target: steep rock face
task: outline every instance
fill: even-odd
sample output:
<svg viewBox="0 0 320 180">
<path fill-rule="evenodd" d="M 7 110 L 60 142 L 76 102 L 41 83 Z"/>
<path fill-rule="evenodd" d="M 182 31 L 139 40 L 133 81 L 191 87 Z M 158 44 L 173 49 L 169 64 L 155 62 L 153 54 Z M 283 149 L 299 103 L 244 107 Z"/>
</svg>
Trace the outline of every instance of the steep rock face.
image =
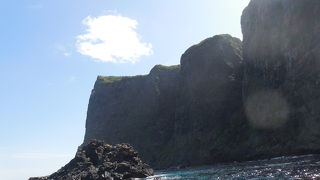
<svg viewBox="0 0 320 180">
<path fill-rule="evenodd" d="M 90 180 L 115 180 L 137 178 L 144 178 L 153 175 L 153 170 L 146 164 L 145 164 L 139 159 L 138 154 L 130 145 L 126 144 L 120 144 L 113 146 L 105 144 L 101 141 L 91 141 L 86 145 L 79 149 L 74 159 L 73 159 L 66 165 L 62 168 L 56 172 L 49 176 L 43 177 L 30 178 L 29 180 L 83 180 L 81 179 Z"/>
<path fill-rule="evenodd" d="M 247 117 L 253 129 L 247 142 L 257 142 L 251 143 L 251 147 L 259 150 L 259 153 L 266 154 L 282 154 L 299 153 L 303 152 L 307 153 L 316 151 L 320 149 L 320 90 L 319 92 L 320 84 L 320 22 L 318 17 L 320 17 L 320 1 L 314 0 L 252 0 L 249 5 L 244 11 L 242 17 L 242 25 L 244 49 L 244 101 Z"/>
<path fill-rule="evenodd" d="M 181 165 L 200 165 L 222 160 L 224 156 L 218 153 L 226 155 L 241 141 L 234 141 L 244 137 L 240 135 L 235 137 L 234 134 L 239 132 L 243 128 L 247 127 L 244 118 L 242 107 L 242 86 L 241 82 L 242 66 L 242 45 L 240 40 L 227 35 L 220 35 L 208 39 L 188 49 L 181 58 L 181 66 L 168 67 L 157 65 L 151 70 L 149 75 L 132 77 L 98 77 L 90 99 L 87 118 L 85 144 L 91 139 L 100 139 L 112 144 L 119 143 L 131 143 L 141 154 L 143 159 L 154 167 L 159 168 Z M 240 128 L 232 128 L 238 125 Z M 231 126 L 230 130 L 226 129 Z"/>
<path fill-rule="evenodd" d="M 220 35 L 208 39 L 188 49 L 181 57 L 181 87 L 177 108 L 175 112 L 176 116 L 174 135 L 169 143 L 168 147 L 173 155 L 168 156 L 164 154 L 159 161 L 170 162 L 186 165 L 198 165 L 207 164 L 229 158 L 225 153 L 233 149 L 236 145 L 234 140 L 242 136 L 233 136 L 238 133 L 241 128 L 235 129 L 234 127 L 238 125 L 244 125 L 243 121 L 244 119 L 242 108 L 241 80 L 242 72 L 242 44 L 240 40 L 227 35 Z"/>
<path fill-rule="evenodd" d="M 130 77 L 99 77 L 96 83 L 90 99 L 87 117 L 85 143 L 91 139 L 101 139 L 108 143 L 114 144 L 122 142 L 126 142 L 131 144 L 142 154 L 144 159 L 148 161 L 153 161 L 163 145 L 168 141 L 172 133 L 173 126 L 173 122 L 172 118 L 175 105 L 175 98 L 178 92 L 177 89 L 179 85 L 179 66 L 168 67 L 157 65 L 151 70 L 150 75 Z"/>
<path fill-rule="evenodd" d="M 85 143 L 92 139 L 99 139 L 111 144 L 124 143 L 124 142 L 132 144 L 143 156 L 148 162 L 153 161 L 163 145 L 168 141 L 172 133 L 173 125 L 173 113 L 175 105 L 175 97 L 177 96 L 179 83 L 179 66 L 166 67 L 166 66 L 157 65 L 151 70 L 150 75 L 130 77 L 98 77 L 91 95 L 88 109 L 86 127 Z"/>
</svg>

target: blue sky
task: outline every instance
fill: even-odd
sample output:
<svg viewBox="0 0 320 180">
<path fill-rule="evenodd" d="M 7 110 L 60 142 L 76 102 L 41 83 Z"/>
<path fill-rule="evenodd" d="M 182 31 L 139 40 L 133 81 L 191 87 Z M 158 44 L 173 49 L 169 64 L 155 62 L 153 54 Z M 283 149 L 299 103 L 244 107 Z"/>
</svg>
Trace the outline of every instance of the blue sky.
<svg viewBox="0 0 320 180">
<path fill-rule="evenodd" d="M 147 74 L 155 64 L 175 65 L 179 64 L 180 56 L 188 47 L 216 34 L 229 34 L 241 38 L 240 18 L 243 8 L 248 4 L 249 0 L 139 0 L 132 1 L 114 0 L 0 0 L 0 82 L 1 91 L 0 96 L 0 121 L 1 125 L 0 136 L 0 177 L 7 180 L 21 180 L 31 176 L 48 175 L 67 163 L 74 155 L 84 136 L 87 106 L 91 90 L 98 75 L 126 75 Z M 108 31 L 112 22 L 100 17 L 119 17 L 115 20 L 119 25 L 120 30 Z M 80 49 L 81 43 L 91 43 L 92 47 Z M 126 37 L 125 47 L 115 43 L 122 43 L 124 39 L 116 40 L 121 37 Z M 101 34 L 89 31 L 96 28 L 101 29 Z M 101 50 L 96 50 L 98 43 Z M 131 26 L 125 23 L 131 21 Z M 122 32 L 121 27 L 127 27 Z M 85 41 L 81 38 L 87 35 Z M 112 34 L 114 31 L 121 34 Z M 119 46 L 120 49 L 111 49 Z M 116 39 L 110 40 L 111 36 Z M 124 25 L 119 24 L 123 21 Z"/>
</svg>

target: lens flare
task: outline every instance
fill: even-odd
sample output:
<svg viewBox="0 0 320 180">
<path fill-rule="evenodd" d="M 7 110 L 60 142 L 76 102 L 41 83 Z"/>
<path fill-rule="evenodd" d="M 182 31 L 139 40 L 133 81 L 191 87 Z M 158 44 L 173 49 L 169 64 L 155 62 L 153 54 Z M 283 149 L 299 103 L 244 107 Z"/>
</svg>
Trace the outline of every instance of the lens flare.
<svg viewBox="0 0 320 180">
<path fill-rule="evenodd" d="M 288 120 L 289 108 L 287 101 L 284 98 L 279 92 L 272 90 L 267 91 L 262 91 L 255 93 L 247 98 L 245 105 L 246 116 L 253 127 L 259 129 L 275 129 L 283 126 L 286 122 Z"/>
</svg>

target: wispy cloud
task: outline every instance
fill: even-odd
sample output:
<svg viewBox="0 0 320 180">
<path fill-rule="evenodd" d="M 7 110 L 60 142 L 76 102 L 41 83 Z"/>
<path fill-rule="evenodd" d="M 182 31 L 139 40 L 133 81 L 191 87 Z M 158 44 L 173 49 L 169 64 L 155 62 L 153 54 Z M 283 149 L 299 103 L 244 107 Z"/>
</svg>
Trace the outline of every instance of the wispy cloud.
<svg viewBox="0 0 320 180">
<path fill-rule="evenodd" d="M 70 154 L 56 154 L 40 153 L 18 153 L 16 154 L 11 154 L 8 156 L 9 158 L 18 159 L 48 159 L 65 158 L 71 158 L 74 156 Z"/>
<path fill-rule="evenodd" d="M 43 7 L 43 5 L 41 4 L 33 4 L 26 7 L 29 9 L 42 9 Z"/>
<path fill-rule="evenodd" d="M 54 83 L 52 82 L 47 82 L 47 84 L 45 85 L 50 86 L 54 86 Z"/>
<path fill-rule="evenodd" d="M 68 57 L 72 55 L 71 51 L 65 46 L 60 44 L 56 44 L 55 47 L 56 50 L 64 56 Z"/>
<path fill-rule="evenodd" d="M 68 81 L 69 82 L 75 82 L 77 78 L 74 76 L 69 76 Z"/>
<path fill-rule="evenodd" d="M 86 27 L 86 33 L 81 35 L 77 36 L 77 42 L 76 44 L 78 52 L 82 54 L 103 62 L 122 63 L 134 63 L 138 61 L 141 56 L 146 56 L 152 54 L 152 46 L 150 43 L 146 43 L 142 42 L 140 36 L 136 31 L 138 23 L 136 20 L 125 17 L 118 15 L 108 15 L 104 16 L 94 17 L 89 16 L 84 19 L 83 23 Z"/>
</svg>

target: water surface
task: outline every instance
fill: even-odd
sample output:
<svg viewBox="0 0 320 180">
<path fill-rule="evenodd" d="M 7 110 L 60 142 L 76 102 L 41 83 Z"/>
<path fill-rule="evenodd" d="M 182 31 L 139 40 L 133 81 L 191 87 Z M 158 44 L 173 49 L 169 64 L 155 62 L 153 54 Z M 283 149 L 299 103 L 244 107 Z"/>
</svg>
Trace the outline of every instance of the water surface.
<svg viewBox="0 0 320 180">
<path fill-rule="evenodd" d="M 230 179 L 239 180 L 260 180 L 260 179 L 264 180 L 289 179 L 289 180 L 308 179 L 320 179 L 320 155 L 307 155 L 303 156 L 299 156 L 283 157 L 275 158 L 267 160 L 251 161 L 247 162 L 223 164 L 210 167 L 206 167 L 191 169 L 175 171 L 166 171 L 156 172 L 156 175 L 151 177 L 147 178 L 147 180 L 170 180 L 174 179 L 179 180 L 211 180 L 215 179 L 220 180 Z"/>
</svg>

